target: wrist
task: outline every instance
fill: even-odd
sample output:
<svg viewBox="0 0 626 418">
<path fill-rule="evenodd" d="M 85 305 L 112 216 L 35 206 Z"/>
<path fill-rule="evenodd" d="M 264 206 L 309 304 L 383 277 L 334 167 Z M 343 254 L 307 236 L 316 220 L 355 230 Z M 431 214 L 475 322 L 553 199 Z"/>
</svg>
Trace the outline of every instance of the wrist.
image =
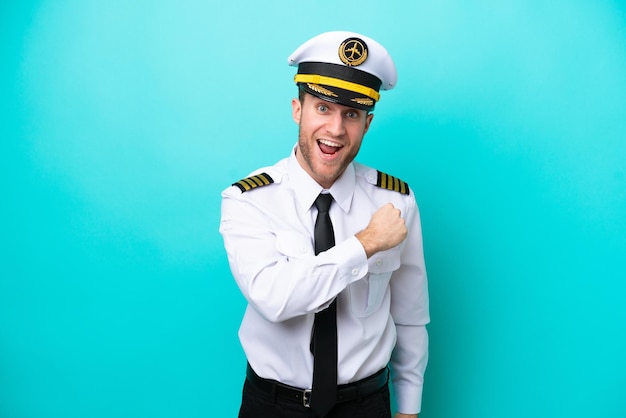
<svg viewBox="0 0 626 418">
<path fill-rule="evenodd" d="M 360 243 L 364 250 L 368 259 L 377 252 L 377 250 L 374 244 L 371 239 L 369 239 L 367 231 L 363 230 L 356 234 L 355 236 Z"/>
</svg>

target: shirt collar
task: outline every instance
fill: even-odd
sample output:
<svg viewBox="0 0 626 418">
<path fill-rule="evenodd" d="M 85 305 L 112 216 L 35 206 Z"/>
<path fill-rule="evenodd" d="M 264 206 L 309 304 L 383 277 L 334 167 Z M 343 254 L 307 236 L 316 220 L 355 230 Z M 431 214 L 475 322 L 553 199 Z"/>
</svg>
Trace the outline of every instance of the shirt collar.
<svg viewBox="0 0 626 418">
<path fill-rule="evenodd" d="M 300 165 L 296 158 L 296 147 L 294 147 L 288 161 L 288 170 L 294 191 L 302 210 L 306 212 L 312 207 L 315 200 L 320 193 L 325 189 L 316 182 Z M 342 174 L 327 191 L 331 193 L 335 201 L 341 208 L 345 212 L 349 212 L 356 183 L 356 177 L 354 165 L 351 162 Z"/>
</svg>

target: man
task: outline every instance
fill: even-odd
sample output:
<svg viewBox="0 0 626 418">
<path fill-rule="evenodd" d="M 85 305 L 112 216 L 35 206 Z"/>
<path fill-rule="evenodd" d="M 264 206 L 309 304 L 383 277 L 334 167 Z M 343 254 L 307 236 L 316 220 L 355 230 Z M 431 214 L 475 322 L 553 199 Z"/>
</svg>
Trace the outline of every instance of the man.
<svg viewBox="0 0 626 418">
<path fill-rule="evenodd" d="M 239 417 L 391 417 L 388 380 L 393 382 L 398 408 L 397 417 L 417 417 L 421 404 L 423 377 L 426 366 L 428 340 L 425 325 L 429 322 L 428 297 L 419 214 L 412 191 L 403 181 L 353 161 L 371 124 L 380 89 L 388 90 L 396 86 L 396 68 L 386 49 L 373 39 L 352 32 L 327 32 L 302 44 L 289 58 L 290 65 L 299 67 L 295 77 L 300 97 L 292 100 L 292 117 L 299 126 L 299 139 L 290 156 L 237 182 L 223 192 L 221 230 L 233 275 L 248 303 L 239 334 L 249 364 Z"/>
</svg>

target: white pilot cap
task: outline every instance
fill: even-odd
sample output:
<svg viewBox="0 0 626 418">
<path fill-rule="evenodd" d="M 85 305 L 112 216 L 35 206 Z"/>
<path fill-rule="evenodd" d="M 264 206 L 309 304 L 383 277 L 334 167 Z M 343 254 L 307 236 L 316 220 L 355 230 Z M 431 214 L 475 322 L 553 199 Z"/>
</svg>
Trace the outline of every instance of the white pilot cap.
<svg viewBox="0 0 626 418">
<path fill-rule="evenodd" d="M 357 33 L 344 31 L 334 31 L 321 34 L 307 41 L 295 50 L 288 58 L 289 65 L 298 67 L 298 72 L 294 79 L 301 89 L 322 99 L 333 102 L 368 110 L 372 110 L 380 97 L 379 91 L 393 89 L 397 81 L 397 73 L 395 65 L 387 50 L 376 41 L 368 37 Z"/>
</svg>

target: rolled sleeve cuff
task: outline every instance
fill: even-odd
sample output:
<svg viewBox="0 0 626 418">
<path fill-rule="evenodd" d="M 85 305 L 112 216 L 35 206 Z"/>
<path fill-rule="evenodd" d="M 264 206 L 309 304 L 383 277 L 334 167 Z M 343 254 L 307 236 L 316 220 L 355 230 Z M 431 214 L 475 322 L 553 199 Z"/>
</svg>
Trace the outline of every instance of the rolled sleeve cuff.
<svg viewBox="0 0 626 418">
<path fill-rule="evenodd" d="M 394 387 L 397 406 L 397 412 L 408 414 L 415 414 L 421 412 L 422 394 L 422 387 L 416 387 L 410 384 L 403 385 L 397 383 Z"/>
<path fill-rule="evenodd" d="M 329 252 L 333 252 L 333 257 L 343 261 L 338 264 L 344 266 L 344 274 L 341 275 L 345 281 L 344 285 L 346 286 L 364 277 L 368 272 L 368 263 L 365 251 L 359 240 L 354 236 L 349 238 L 340 245 L 332 248 Z"/>
</svg>

